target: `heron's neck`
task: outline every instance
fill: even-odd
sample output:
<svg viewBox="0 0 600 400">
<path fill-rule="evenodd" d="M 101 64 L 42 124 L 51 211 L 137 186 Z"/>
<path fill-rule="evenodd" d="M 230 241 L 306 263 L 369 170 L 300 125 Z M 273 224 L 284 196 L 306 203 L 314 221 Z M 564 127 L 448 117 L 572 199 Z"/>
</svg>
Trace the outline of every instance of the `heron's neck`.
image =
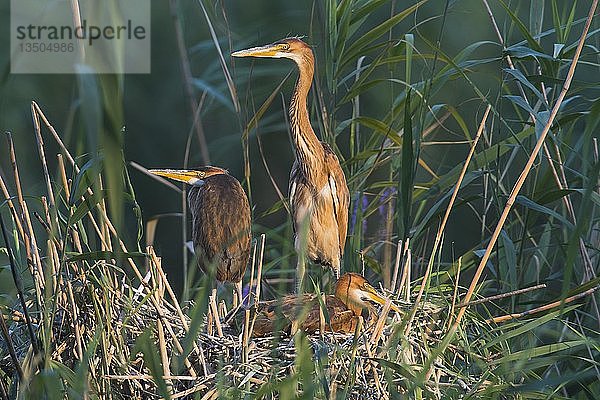
<svg viewBox="0 0 600 400">
<path fill-rule="evenodd" d="M 314 72 L 314 59 L 312 54 L 306 54 L 299 59 L 295 60 L 299 69 L 299 76 L 290 105 L 289 113 L 292 132 L 292 136 L 295 148 L 296 156 L 303 171 L 309 174 L 312 172 L 322 170 L 321 164 L 324 156 L 322 146 L 311 126 L 307 105 L 308 94 L 311 86 Z"/>
<path fill-rule="evenodd" d="M 342 283 L 338 281 L 338 284 L 336 285 L 335 296 L 345 304 L 348 309 L 352 311 L 356 316 L 360 316 L 362 312 L 363 307 L 355 301 L 353 300 L 351 295 L 349 286 Z"/>
</svg>

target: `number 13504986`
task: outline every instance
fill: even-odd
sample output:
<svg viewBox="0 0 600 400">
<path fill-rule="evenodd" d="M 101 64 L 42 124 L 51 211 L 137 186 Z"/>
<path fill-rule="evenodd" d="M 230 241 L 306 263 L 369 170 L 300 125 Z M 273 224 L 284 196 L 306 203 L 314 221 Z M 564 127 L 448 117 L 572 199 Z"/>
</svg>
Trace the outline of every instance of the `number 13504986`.
<svg viewBox="0 0 600 400">
<path fill-rule="evenodd" d="M 74 50 L 74 44 L 62 42 L 58 43 L 38 42 L 23 42 L 19 44 L 19 48 L 21 52 L 28 53 L 72 53 Z"/>
</svg>

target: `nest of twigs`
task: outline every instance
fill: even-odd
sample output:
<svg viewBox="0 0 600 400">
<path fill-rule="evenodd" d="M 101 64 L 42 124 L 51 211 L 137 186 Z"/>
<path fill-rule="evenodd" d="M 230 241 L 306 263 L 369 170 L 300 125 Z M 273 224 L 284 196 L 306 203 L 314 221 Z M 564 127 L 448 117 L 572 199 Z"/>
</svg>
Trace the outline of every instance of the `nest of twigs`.
<svg viewBox="0 0 600 400">
<path fill-rule="evenodd" d="M 220 389 L 243 393 L 276 393 L 285 385 L 302 390 L 307 379 L 311 382 L 316 371 L 324 378 L 317 386 L 330 398 L 341 391 L 351 398 L 386 398 L 392 384 L 400 393 L 410 388 L 420 370 L 411 366 L 424 365 L 431 356 L 428 350 L 438 344 L 442 334 L 443 308 L 427 301 L 418 311 L 407 329 L 406 319 L 411 306 L 405 305 L 407 314 L 367 322 L 356 334 L 320 333 L 309 335 L 300 332 L 294 336 L 281 335 L 243 340 L 243 329 L 225 325 L 223 337 L 207 333 L 205 317 L 187 357 L 183 357 L 191 325 L 190 319 L 178 306 L 157 258 L 149 248 L 150 271 L 145 275 L 144 284 L 132 285 L 123 271 L 104 261 L 99 261 L 85 280 L 80 276 L 71 280 L 72 294 L 59 295 L 52 330 L 52 351 L 48 354 L 35 356 L 27 334 L 27 325 L 20 310 L 13 310 L 14 320 L 9 331 L 17 359 L 30 361 L 21 365 L 32 373 L 44 362 L 44 355 L 76 372 L 82 360 L 90 367 L 90 373 L 85 375 L 92 394 L 117 398 L 161 398 L 161 383 L 173 398 L 185 398 L 197 395 L 216 397 Z M 475 375 L 462 376 L 473 351 L 462 352 L 456 347 L 452 364 L 441 358 L 435 359 L 426 382 L 429 390 L 451 387 L 466 393 L 477 380 Z M 6 376 L 16 376 L 18 372 L 9 354 L 6 343 L 2 343 L 3 355 L 0 366 Z M 37 314 L 32 313 L 34 329 L 42 331 Z"/>
</svg>

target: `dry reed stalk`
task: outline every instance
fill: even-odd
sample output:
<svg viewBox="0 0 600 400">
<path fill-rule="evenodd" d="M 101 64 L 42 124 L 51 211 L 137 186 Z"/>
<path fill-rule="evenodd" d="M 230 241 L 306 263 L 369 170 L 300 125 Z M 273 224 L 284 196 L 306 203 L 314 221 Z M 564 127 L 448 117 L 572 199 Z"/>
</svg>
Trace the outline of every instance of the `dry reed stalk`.
<svg viewBox="0 0 600 400">
<path fill-rule="evenodd" d="M 408 274 L 406 263 L 407 258 L 410 251 L 410 238 L 406 238 L 402 252 L 401 259 L 396 261 L 402 264 L 402 271 L 400 281 L 397 287 L 393 286 L 393 290 L 397 292 L 397 296 L 399 299 L 403 292 L 403 288 L 405 287 L 405 283 L 407 278 L 407 272 Z"/>
<path fill-rule="evenodd" d="M 391 307 L 391 300 L 387 299 L 385 303 L 377 321 L 374 329 L 368 342 L 376 348 L 379 341 L 388 315 Z M 366 342 L 365 347 L 371 347 Z"/>
<path fill-rule="evenodd" d="M 191 388 L 177 393 L 171 396 L 171 399 L 174 399 L 183 398 L 188 396 L 206 389 L 208 389 L 208 387 L 206 384 L 202 383 Z"/>
<path fill-rule="evenodd" d="M 171 374 L 169 367 L 169 362 L 166 343 L 164 330 L 162 321 L 159 318 L 157 321 L 157 328 L 158 344 L 163 372 L 163 376 L 170 376 Z M 165 379 L 169 394 L 173 394 L 173 385 L 171 379 Z"/>
<path fill-rule="evenodd" d="M 157 261 L 158 258 L 150 245 L 147 250 L 151 261 L 151 265 L 157 270 L 158 275 L 164 286 L 170 298 L 182 325 L 186 333 L 189 332 L 189 325 L 185 316 L 183 313 L 170 284 L 162 268 L 161 263 Z M 208 375 L 208 370 L 203 350 L 199 344 L 195 343 L 193 348 L 200 360 L 203 370 L 204 377 Z M 173 339 L 175 345 L 179 354 L 183 354 L 184 350 L 170 325 L 167 325 L 166 327 Z M 196 374 L 187 356 L 184 359 L 184 363 L 191 375 L 195 377 Z"/>
<path fill-rule="evenodd" d="M 460 275 L 462 264 L 462 256 L 458 258 L 457 267 L 457 273 L 455 278 L 455 282 L 452 299 L 451 306 L 448 316 L 447 324 L 448 325 L 444 328 L 447 329 L 453 320 L 456 302 L 459 295 L 458 291 L 459 285 Z"/>
<path fill-rule="evenodd" d="M 24 229 L 23 239 L 25 243 L 27 258 L 31 260 L 30 271 L 33 277 L 36 293 L 37 304 L 38 308 L 43 307 L 42 294 L 45 286 L 43 272 L 41 266 L 41 258 L 39 255 L 36 239 L 27 205 L 24 200 L 22 190 L 12 135 L 9 131 L 7 135 L 11 163 L 17 194 L 17 202 L 21 211 L 21 217 L 23 221 Z"/>
<path fill-rule="evenodd" d="M 227 314 L 228 314 L 227 307 L 224 300 L 221 300 L 218 305 L 219 317 L 220 319 L 224 319 Z M 235 298 L 235 293 L 234 296 Z"/>
<path fill-rule="evenodd" d="M 253 331 L 254 323 L 258 314 L 259 309 L 258 308 L 260 300 L 260 294 L 262 275 L 262 268 L 265 242 L 266 238 L 264 233 L 260 235 L 261 240 L 261 244 L 257 266 L 256 286 L 254 302 L 255 312 L 254 317 L 251 324 L 250 331 L 250 336 Z M 292 329 L 293 329 L 294 324 L 295 320 L 292 324 Z M 292 330 L 292 336 L 295 332 Z M 250 292 L 252 289 L 250 287 Z"/>
<path fill-rule="evenodd" d="M 181 195 L 182 191 L 181 188 L 174 184 L 166 178 L 150 173 L 147 168 L 131 160 L 128 164 L 145 175 L 153 179 L 174 190 Z"/>
<path fill-rule="evenodd" d="M 217 388 L 213 388 L 202 397 L 201 400 L 212 400 L 218 398 L 219 393 Z"/>
<path fill-rule="evenodd" d="M 74 330 L 76 346 L 77 356 L 77 360 L 81 361 L 83 358 L 83 347 L 81 335 L 81 331 L 79 323 L 79 318 L 78 309 L 75 304 L 74 296 L 72 288 L 71 280 L 68 278 L 66 282 L 67 286 L 67 292 L 70 308 L 71 306 L 71 312 Z"/>
<path fill-rule="evenodd" d="M 585 291 L 561 300 L 558 300 L 536 308 L 522 312 L 516 313 L 495 317 L 486 322 L 491 322 L 500 323 L 509 320 L 515 319 L 534 314 L 549 310 L 558 307 L 562 306 L 584 297 L 593 293 L 600 288 L 600 286 L 596 286 L 592 288 Z"/>
<path fill-rule="evenodd" d="M 457 304 L 457 308 L 463 307 L 467 307 L 473 305 L 484 303 L 490 301 L 496 300 L 513 296 L 525 293 L 544 288 L 546 288 L 546 284 L 539 284 L 533 286 L 504 293 L 496 295 L 483 298 L 465 303 Z"/>
<path fill-rule="evenodd" d="M 255 300 L 255 307 L 258 312 L 258 304 L 260 301 L 261 288 L 262 274 L 262 269 L 264 252 L 266 237 L 264 233 L 260 235 L 261 240 L 261 244 L 258 262 L 257 271 L 256 289 Z"/>
<path fill-rule="evenodd" d="M 369 360 L 365 369 L 364 367 L 364 374 L 366 375 L 370 369 L 373 373 L 373 381 L 381 398 L 387 398 L 385 392 L 382 387 L 377 370 L 376 366 L 375 361 Z M 370 346 L 370 343 L 366 341 L 364 345 L 367 355 L 370 359 L 374 358 L 374 353 Z M 375 348 L 377 347 L 377 341 L 371 341 L 371 344 L 374 344 Z M 391 304 L 388 299 L 387 303 Z M 388 309 L 389 312 L 389 306 Z"/>
<path fill-rule="evenodd" d="M 217 330 L 217 333 L 219 337 L 223 337 L 223 331 L 220 320 L 218 311 L 215 297 L 217 296 L 211 295 L 209 299 L 209 303 L 211 311 L 212 316 Z"/>
<path fill-rule="evenodd" d="M 38 114 L 32 103 L 31 106 L 31 112 L 34 125 L 34 129 L 38 151 L 42 165 L 42 169 L 45 182 L 46 186 L 47 194 L 49 200 L 49 204 L 51 209 L 55 209 L 56 205 L 54 191 L 52 187 L 51 180 L 47 164 L 46 157 L 44 149 L 44 144 L 43 139 L 41 133 L 40 122 Z M 56 222 L 58 226 L 58 218 Z"/>
<path fill-rule="evenodd" d="M 252 246 L 253 248 L 252 253 L 251 270 L 248 295 L 248 303 L 250 306 L 250 302 L 255 299 L 253 299 L 253 293 L 252 289 L 254 285 L 255 274 L 256 258 L 256 253 L 258 245 L 258 241 L 255 239 L 252 240 L 253 244 Z"/>
<path fill-rule="evenodd" d="M 162 268 L 160 262 L 156 263 L 156 254 L 151 246 L 148 246 L 148 252 L 162 282 L 171 300 L 172 305 L 174 306 L 180 321 L 186 333 L 189 332 L 189 325 L 185 316 L 173 291 L 165 273 Z M 194 350 L 200 359 L 200 363 L 202 364 L 202 369 L 204 376 L 208 376 L 208 369 L 206 365 L 206 360 L 204 356 L 204 352 L 199 344 L 194 343 Z M 183 355 L 183 348 L 172 330 L 169 330 L 179 353 Z M 192 376 L 197 376 L 187 356 L 184 361 Z"/>
<path fill-rule="evenodd" d="M 100 212 L 100 229 L 103 240 L 102 241 L 102 250 L 109 251 L 113 251 L 113 245 L 111 241 L 110 232 L 117 238 L 119 237 L 114 227 L 113 226 L 112 231 L 109 227 L 109 220 L 105 201 L 103 196 L 101 196 L 99 201 L 97 207 Z M 101 174 L 98 174 L 98 188 L 101 193 L 104 188 L 103 182 Z M 124 248 L 123 251 L 127 251 Z"/>
<path fill-rule="evenodd" d="M 14 222 L 17 228 L 18 233 L 21 238 L 25 239 L 25 235 L 21 221 L 16 210 L 13 202 L 12 197 L 8 191 L 7 187 L 1 175 L 0 176 L 0 189 L 1 189 L 12 216 Z"/>
<path fill-rule="evenodd" d="M 214 333 L 213 328 L 215 323 L 214 322 L 214 316 L 213 314 L 211 305 L 212 301 L 212 296 L 209 296 L 209 300 L 208 304 L 209 306 L 207 310 L 206 321 L 206 334 L 211 337 Z"/>
<path fill-rule="evenodd" d="M 244 321 L 242 337 L 242 363 L 247 365 L 249 356 L 249 345 L 248 347 L 249 342 L 250 330 L 249 331 L 250 325 L 250 309 L 245 309 L 244 312 Z"/>
<path fill-rule="evenodd" d="M 402 240 L 398 240 L 397 245 L 395 262 L 393 276 L 390 287 L 390 290 L 394 293 L 396 290 L 396 286 L 398 275 L 401 257 L 402 257 Z"/>
<path fill-rule="evenodd" d="M 153 376 L 149 374 L 124 375 L 123 375 L 107 374 L 102 377 L 103 379 L 112 380 L 149 380 L 153 379 Z M 172 375 L 162 375 L 161 378 L 165 380 L 195 381 L 201 380 L 205 380 L 205 378 L 201 378 L 184 375 Z"/>
</svg>

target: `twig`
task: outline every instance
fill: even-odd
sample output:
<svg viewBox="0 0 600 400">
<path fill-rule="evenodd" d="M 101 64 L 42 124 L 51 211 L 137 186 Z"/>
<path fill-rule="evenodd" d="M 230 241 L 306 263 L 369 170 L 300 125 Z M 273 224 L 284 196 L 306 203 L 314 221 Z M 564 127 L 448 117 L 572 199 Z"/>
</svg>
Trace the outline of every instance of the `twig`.
<svg viewBox="0 0 600 400">
<path fill-rule="evenodd" d="M 141 165 L 133 161 L 130 161 L 129 164 L 134 168 L 141 172 L 147 176 L 165 185 L 179 193 L 183 193 L 182 192 L 181 188 L 171 182 L 167 179 L 153 174 L 148 171 L 148 169 Z"/>
<path fill-rule="evenodd" d="M 156 256 L 153 248 L 149 246 L 148 253 L 162 281 L 176 311 L 186 333 L 189 331 L 189 325 L 178 302 L 173 290 L 160 264 L 155 261 Z M 204 376 L 208 376 L 208 371 L 203 350 L 200 346 L 194 343 L 194 348 L 200 359 L 203 369 Z M 183 348 L 175 335 L 170 328 L 170 325 L 167 325 L 167 328 L 174 338 L 175 344 L 180 354 L 183 354 Z M 184 361 L 191 374 L 195 377 L 195 373 L 189 361 L 186 357 Z"/>
<path fill-rule="evenodd" d="M 11 133 L 7 131 L 7 138 L 9 149 L 12 169 L 15 181 L 15 185 L 17 192 L 17 198 L 21 211 L 21 216 L 24 226 L 24 239 L 26 247 L 27 256 L 32 260 L 32 264 L 30 271 L 32 273 L 34 282 L 35 283 L 37 303 L 39 308 L 43 305 L 41 294 L 45 285 L 43 273 L 41 266 L 41 258 L 39 255 L 37 243 L 27 205 L 24 200 L 22 191 L 13 139 Z"/>
<path fill-rule="evenodd" d="M 450 325 L 454 316 L 455 307 L 458 296 L 458 291 L 460 275 L 462 264 L 462 256 L 458 258 L 457 267 L 457 273 L 456 273 L 454 289 L 453 293 L 451 306 L 448 319 L 448 326 Z"/>
<path fill-rule="evenodd" d="M 392 281 L 390 287 L 391 290 L 394 291 L 396 290 L 396 285 L 398 276 L 400 261 L 402 254 L 402 240 L 398 240 L 397 245 L 396 257 L 395 261 L 394 270 Z"/>
<path fill-rule="evenodd" d="M 266 236 L 263 232 L 261 235 L 261 244 L 258 262 L 257 267 L 257 273 L 255 301 L 255 306 L 258 311 L 258 304 L 260 301 L 261 288 L 262 274 L 262 268 Z"/>
<path fill-rule="evenodd" d="M 600 286 L 597 286 L 577 294 L 566 298 L 564 300 L 560 300 L 526 311 L 520 313 L 516 313 L 495 317 L 488 321 L 488 322 L 492 321 L 498 323 L 513 319 L 515 319 L 530 315 L 541 312 L 567 304 L 591 294 L 600 288 Z"/>
<path fill-rule="evenodd" d="M 466 307 L 487 302 L 517 295 L 544 288 L 546 288 L 546 284 L 541 284 L 533 286 L 526 288 L 520 289 L 492 296 L 487 297 L 480 299 L 468 302 L 469 303 L 462 303 L 456 306 L 457 308 Z"/>
<path fill-rule="evenodd" d="M 257 266 L 256 286 L 255 295 L 254 301 L 255 301 L 254 305 L 255 309 L 254 317 L 251 324 L 250 329 L 249 335 L 251 335 L 254 327 L 254 323 L 259 312 L 259 306 L 261 289 L 262 271 L 262 265 L 263 261 L 264 249 L 266 237 L 264 233 L 261 236 L 261 244 Z M 253 290 L 251 286 L 250 291 Z M 292 329 L 292 336 L 294 332 Z"/>
<path fill-rule="evenodd" d="M 2 191 L 6 201 L 8 205 L 19 234 L 22 239 L 25 240 L 25 234 L 20 220 L 9 192 L 2 176 L 0 174 L 0 188 Z"/>
</svg>

